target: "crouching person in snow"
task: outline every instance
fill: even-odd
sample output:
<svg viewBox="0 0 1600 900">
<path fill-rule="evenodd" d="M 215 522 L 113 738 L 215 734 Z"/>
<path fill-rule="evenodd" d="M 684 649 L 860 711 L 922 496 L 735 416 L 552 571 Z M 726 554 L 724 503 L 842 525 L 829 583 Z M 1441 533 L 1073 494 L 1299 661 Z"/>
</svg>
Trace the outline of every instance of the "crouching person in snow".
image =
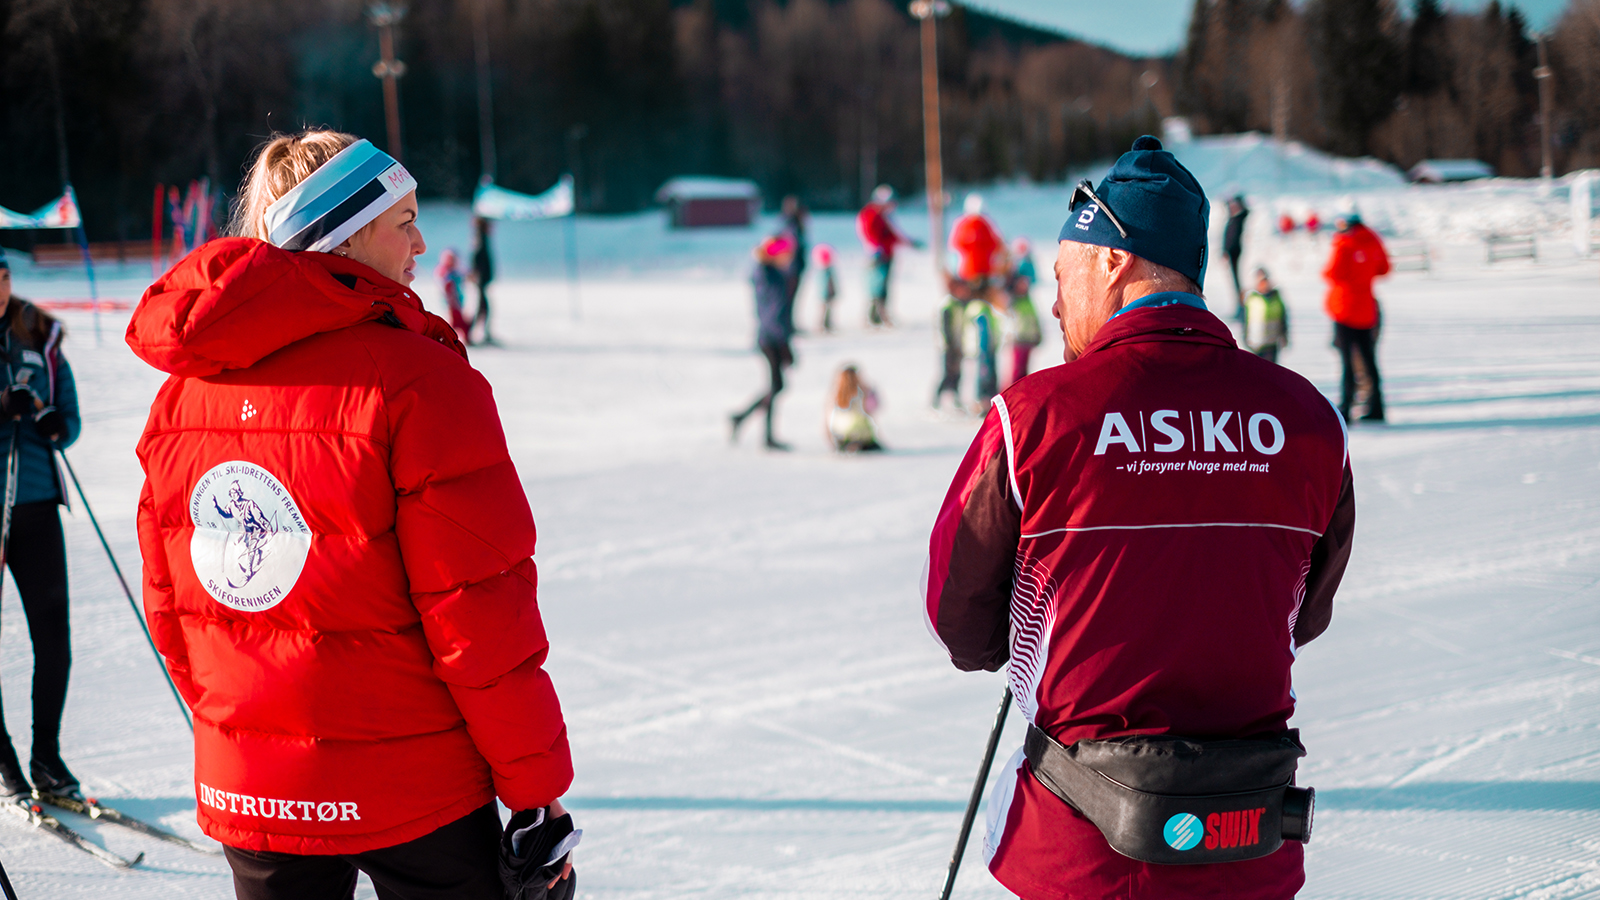
<svg viewBox="0 0 1600 900">
<path fill-rule="evenodd" d="M 126 336 L 136 355 L 171 375 L 155 398 L 138 451 L 146 476 L 138 513 L 146 617 L 167 668 L 193 713 L 199 824 L 225 847 L 239 898 L 348 898 L 361 869 L 385 897 L 503 897 L 497 797 L 513 811 L 540 811 L 555 827 L 570 823 L 559 802 L 573 775 L 557 693 L 542 666 L 549 649 L 536 600 L 535 527 L 486 381 L 468 364 L 457 334 L 409 289 L 424 242 L 416 226 L 416 182 L 395 160 L 351 135 L 317 131 L 273 138 L 260 152 L 242 188 L 232 233 L 191 254 L 145 292 Z M 551 894 L 564 897 L 573 881 L 565 877 Z"/>
<path fill-rule="evenodd" d="M 854 364 L 846 364 L 837 375 L 830 392 L 831 401 L 826 411 L 825 426 L 830 440 L 836 450 L 845 453 L 853 453 L 883 450 L 876 437 L 876 425 L 872 417 L 878 406 L 877 394 L 862 377 Z"/>
<path fill-rule="evenodd" d="M 960 670 L 994 670 L 1006 665 L 1017 705 L 1029 723 L 1026 743 L 1003 768 L 991 798 L 985 856 L 993 876 L 1025 900 L 1069 898 L 1291 898 L 1304 882 L 1302 841 L 1309 835 L 1309 796 L 1290 784 L 1303 749 L 1288 722 L 1294 709 L 1289 670 L 1297 649 L 1324 631 L 1351 547 L 1355 504 L 1339 412 L 1304 378 L 1236 347 L 1228 327 L 1208 310 L 1198 291 L 1205 270 L 1208 204 L 1196 179 L 1152 137 L 1142 137 L 1097 187 L 1081 183 L 1060 236 L 1055 314 L 1061 321 L 1067 365 L 1032 374 L 997 397 L 950 488 L 933 530 L 924 592 L 927 623 Z"/>
</svg>

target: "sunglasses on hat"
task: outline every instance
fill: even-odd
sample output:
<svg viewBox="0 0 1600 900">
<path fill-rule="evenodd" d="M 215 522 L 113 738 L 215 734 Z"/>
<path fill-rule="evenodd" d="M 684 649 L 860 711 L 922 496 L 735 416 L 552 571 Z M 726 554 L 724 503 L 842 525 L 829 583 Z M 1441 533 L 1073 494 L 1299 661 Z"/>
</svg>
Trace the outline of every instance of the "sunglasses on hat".
<svg viewBox="0 0 1600 900">
<path fill-rule="evenodd" d="M 1124 239 L 1129 237 L 1128 232 L 1108 204 L 1097 195 L 1090 180 L 1084 179 L 1076 185 L 1069 201 L 1069 211 L 1076 211 L 1082 203 L 1094 203 L 1100 210 L 1104 212 Z"/>
</svg>

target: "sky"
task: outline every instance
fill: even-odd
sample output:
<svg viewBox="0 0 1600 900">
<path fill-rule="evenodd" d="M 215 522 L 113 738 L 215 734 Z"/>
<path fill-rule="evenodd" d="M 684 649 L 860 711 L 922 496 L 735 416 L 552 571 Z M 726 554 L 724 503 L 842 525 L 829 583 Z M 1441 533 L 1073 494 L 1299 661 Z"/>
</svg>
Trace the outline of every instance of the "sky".
<svg viewBox="0 0 1600 900">
<path fill-rule="evenodd" d="M 1019 20 L 1053 27 L 1074 35 L 1130 53 L 1156 55 L 1174 51 L 1181 45 L 1193 0 L 1017 0 L 961 0 L 964 6 L 992 10 Z M 1531 28 L 1535 30 L 1552 26 L 1566 5 L 1566 0 L 1514 0 L 1513 4 L 1527 15 Z M 1445 6 L 1456 9 L 1481 9 L 1486 3 L 1445 0 Z M 1400 0 L 1402 6 L 1410 8 L 1410 0 Z"/>
</svg>

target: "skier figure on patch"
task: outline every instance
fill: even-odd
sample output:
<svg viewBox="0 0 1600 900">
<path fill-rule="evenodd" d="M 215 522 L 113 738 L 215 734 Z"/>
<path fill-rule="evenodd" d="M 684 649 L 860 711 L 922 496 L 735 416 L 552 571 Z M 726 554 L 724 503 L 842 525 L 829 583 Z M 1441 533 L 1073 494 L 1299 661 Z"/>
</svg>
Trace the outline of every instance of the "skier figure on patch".
<svg viewBox="0 0 1600 900">
<path fill-rule="evenodd" d="M 238 590 L 248 584 L 260 568 L 264 561 L 267 539 L 276 528 L 256 502 L 246 498 L 239 483 L 236 479 L 228 490 L 230 504 L 228 509 L 224 509 L 213 495 L 213 504 L 219 514 L 226 519 L 237 519 L 243 527 L 243 532 L 229 540 L 230 551 L 237 554 L 237 563 L 242 579 L 236 583 L 232 577 L 228 579 L 229 585 Z"/>
</svg>

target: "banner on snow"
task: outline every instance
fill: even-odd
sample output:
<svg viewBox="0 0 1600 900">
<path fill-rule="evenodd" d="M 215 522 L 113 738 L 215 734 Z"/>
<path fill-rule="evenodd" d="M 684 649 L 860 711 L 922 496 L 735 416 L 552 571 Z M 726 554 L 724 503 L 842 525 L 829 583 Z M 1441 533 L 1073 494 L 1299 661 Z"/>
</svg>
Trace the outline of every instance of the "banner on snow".
<svg viewBox="0 0 1600 900">
<path fill-rule="evenodd" d="M 537 195 L 530 195 L 507 190 L 490 183 L 481 184 L 474 195 L 473 210 L 478 217 L 497 220 L 531 220 L 555 218 L 572 215 L 575 210 L 574 182 L 572 174 L 564 174 L 550 190 Z"/>
<path fill-rule="evenodd" d="M 67 229 L 80 227 L 81 217 L 73 189 L 69 185 L 60 197 L 30 214 L 20 213 L 0 206 L 0 229 Z"/>
</svg>

